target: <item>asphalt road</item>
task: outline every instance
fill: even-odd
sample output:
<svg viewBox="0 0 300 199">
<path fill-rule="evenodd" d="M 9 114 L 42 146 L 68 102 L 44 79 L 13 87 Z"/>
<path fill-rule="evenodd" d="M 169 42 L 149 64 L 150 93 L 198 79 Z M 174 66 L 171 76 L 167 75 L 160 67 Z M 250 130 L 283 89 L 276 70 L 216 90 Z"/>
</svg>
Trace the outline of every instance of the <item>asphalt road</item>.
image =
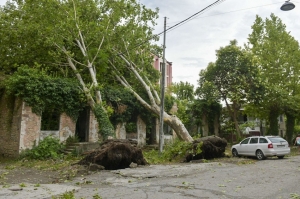
<svg viewBox="0 0 300 199">
<path fill-rule="evenodd" d="M 247 159 L 246 161 L 239 159 L 241 164 L 220 162 L 204 163 L 194 163 L 170 165 L 154 165 L 142 167 L 112 171 L 103 171 L 86 176 L 73 179 L 72 181 L 61 184 L 49 185 L 43 185 L 34 191 L 24 190 L 20 193 L 3 188 L 0 189 L 0 198 L 51 198 L 51 196 L 75 189 L 75 197 L 87 199 L 122 199 L 175 199 L 179 198 L 196 199 L 216 199 L 220 198 L 245 199 L 277 199 L 300 198 L 300 156 L 295 156 L 282 159 L 272 158 L 261 161 Z"/>
<path fill-rule="evenodd" d="M 271 158 L 262 161 L 250 160 L 239 162 L 244 164 L 218 163 L 219 162 L 208 163 L 195 163 L 171 165 L 157 165 L 120 170 L 110 172 L 106 171 L 91 175 L 84 180 L 76 179 L 78 182 L 87 180 L 93 184 L 82 184 L 81 188 L 76 193 L 76 198 L 84 197 L 89 198 L 99 195 L 104 199 L 108 198 L 137 199 L 153 199 L 198 198 L 209 198 L 213 199 L 222 198 L 236 198 L 245 199 L 249 198 L 278 199 L 276 198 L 286 199 L 296 197 L 300 198 L 300 155 L 283 159 Z"/>
</svg>

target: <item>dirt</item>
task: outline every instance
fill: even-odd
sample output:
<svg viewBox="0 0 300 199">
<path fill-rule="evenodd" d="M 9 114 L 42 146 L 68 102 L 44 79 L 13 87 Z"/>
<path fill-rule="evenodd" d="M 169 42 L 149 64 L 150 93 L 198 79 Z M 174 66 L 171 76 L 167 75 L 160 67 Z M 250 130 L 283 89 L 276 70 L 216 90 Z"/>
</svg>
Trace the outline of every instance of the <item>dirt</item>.
<svg viewBox="0 0 300 199">
<path fill-rule="evenodd" d="M 64 182 L 70 180 L 75 177 L 88 174 L 88 172 L 85 168 L 85 167 L 79 165 L 69 166 L 65 168 L 58 170 L 55 171 L 51 170 L 43 170 L 36 168 L 22 166 L 18 166 L 14 168 L 10 168 L 9 166 L 4 164 L 0 164 L 0 185 L 11 184 L 29 183 L 34 184 L 54 184 Z"/>
</svg>

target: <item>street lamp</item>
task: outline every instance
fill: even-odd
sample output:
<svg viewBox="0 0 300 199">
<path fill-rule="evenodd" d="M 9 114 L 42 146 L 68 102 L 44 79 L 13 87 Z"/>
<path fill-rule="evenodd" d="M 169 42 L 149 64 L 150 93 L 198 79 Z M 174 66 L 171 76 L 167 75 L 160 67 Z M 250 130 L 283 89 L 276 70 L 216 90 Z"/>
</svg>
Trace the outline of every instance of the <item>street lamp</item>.
<svg viewBox="0 0 300 199">
<path fill-rule="evenodd" d="M 289 11 L 295 8 L 295 5 L 288 0 L 289 1 L 287 1 L 279 8 L 283 11 Z"/>
</svg>

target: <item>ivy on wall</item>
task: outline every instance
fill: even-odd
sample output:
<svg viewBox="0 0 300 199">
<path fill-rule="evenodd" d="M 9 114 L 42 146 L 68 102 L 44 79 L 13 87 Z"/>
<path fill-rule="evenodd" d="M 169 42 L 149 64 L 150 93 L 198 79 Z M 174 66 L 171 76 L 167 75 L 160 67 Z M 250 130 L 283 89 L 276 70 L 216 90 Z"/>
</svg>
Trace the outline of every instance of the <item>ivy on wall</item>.
<svg viewBox="0 0 300 199">
<path fill-rule="evenodd" d="M 84 106 L 85 102 L 85 98 L 77 82 L 73 80 L 66 78 L 61 78 L 48 76 L 45 72 L 35 69 L 24 66 L 25 67 L 19 67 L 18 71 L 8 78 L 5 82 L 5 87 L 8 94 L 13 94 L 23 99 L 28 105 L 32 107 L 33 112 L 40 115 L 45 109 L 52 110 L 56 110 L 62 113 L 64 112 L 68 115 L 75 120 L 77 119 L 79 112 Z"/>
</svg>

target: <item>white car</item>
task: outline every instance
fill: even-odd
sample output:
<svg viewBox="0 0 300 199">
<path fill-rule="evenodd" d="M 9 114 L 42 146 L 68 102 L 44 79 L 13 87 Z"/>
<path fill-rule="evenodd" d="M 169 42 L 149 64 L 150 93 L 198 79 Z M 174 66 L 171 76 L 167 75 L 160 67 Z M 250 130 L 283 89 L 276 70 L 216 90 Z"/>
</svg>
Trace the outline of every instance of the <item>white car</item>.
<svg viewBox="0 0 300 199">
<path fill-rule="evenodd" d="M 290 154 L 290 148 L 288 142 L 284 139 L 278 136 L 254 136 L 243 139 L 239 144 L 232 145 L 231 149 L 232 154 L 234 157 L 245 156 L 255 156 L 260 160 L 266 159 L 266 157 L 276 156 L 280 159 L 281 159 L 286 155 Z"/>
</svg>

